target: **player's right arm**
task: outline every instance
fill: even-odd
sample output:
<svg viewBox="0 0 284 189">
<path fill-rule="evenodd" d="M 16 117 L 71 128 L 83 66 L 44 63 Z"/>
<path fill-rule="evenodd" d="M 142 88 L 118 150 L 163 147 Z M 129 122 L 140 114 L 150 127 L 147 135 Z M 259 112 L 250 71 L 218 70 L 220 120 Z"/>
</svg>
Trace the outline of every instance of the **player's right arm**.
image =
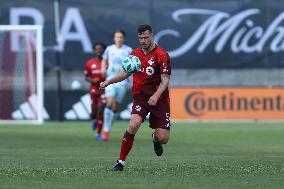
<svg viewBox="0 0 284 189">
<path fill-rule="evenodd" d="M 108 60 L 109 58 L 109 47 L 107 47 L 103 55 L 102 54 L 103 59 L 101 65 L 101 70 L 103 74 L 105 74 L 107 70 L 109 62 Z"/>
<path fill-rule="evenodd" d="M 88 65 L 88 61 L 85 65 L 84 76 L 85 74 L 85 79 L 87 82 L 91 82 L 90 79 L 90 70 Z"/>
<path fill-rule="evenodd" d="M 108 59 L 103 59 L 102 61 L 101 70 L 103 74 L 105 74 L 108 67 Z"/>
<path fill-rule="evenodd" d="M 127 73 L 123 70 L 121 70 L 118 74 L 118 75 L 108 80 L 104 80 L 106 81 L 100 83 L 100 87 L 103 89 L 109 85 L 115 83 L 119 82 L 124 80 L 130 76 L 131 75 Z"/>
</svg>

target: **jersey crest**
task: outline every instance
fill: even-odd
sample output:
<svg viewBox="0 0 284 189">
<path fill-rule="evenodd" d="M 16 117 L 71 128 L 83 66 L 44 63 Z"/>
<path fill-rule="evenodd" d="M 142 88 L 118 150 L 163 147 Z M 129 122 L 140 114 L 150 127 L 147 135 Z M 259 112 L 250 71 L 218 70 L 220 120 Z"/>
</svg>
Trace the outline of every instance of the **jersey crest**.
<svg viewBox="0 0 284 189">
<path fill-rule="evenodd" d="M 154 65 L 154 59 L 153 61 L 154 57 L 152 57 L 148 62 L 148 64 L 152 65 L 153 63 Z"/>
</svg>

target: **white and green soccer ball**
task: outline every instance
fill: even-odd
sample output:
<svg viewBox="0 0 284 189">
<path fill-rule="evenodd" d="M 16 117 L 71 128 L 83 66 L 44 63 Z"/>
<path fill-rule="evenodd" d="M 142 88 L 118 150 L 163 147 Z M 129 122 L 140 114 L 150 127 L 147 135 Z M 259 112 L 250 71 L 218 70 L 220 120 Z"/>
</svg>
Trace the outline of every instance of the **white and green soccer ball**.
<svg viewBox="0 0 284 189">
<path fill-rule="evenodd" d="M 138 73 L 136 72 L 140 71 L 141 67 L 141 63 L 138 57 L 137 57 L 133 55 L 130 55 L 128 56 L 124 58 L 123 57 L 122 63 L 122 67 L 125 72 L 130 73 Z"/>
</svg>

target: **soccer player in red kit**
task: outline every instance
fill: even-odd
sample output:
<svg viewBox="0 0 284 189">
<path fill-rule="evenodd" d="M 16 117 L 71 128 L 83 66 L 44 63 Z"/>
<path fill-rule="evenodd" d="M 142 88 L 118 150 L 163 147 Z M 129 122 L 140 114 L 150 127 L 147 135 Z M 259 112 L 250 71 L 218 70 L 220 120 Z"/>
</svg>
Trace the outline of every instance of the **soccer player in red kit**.
<svg viewBox="0 0 284 189">
<path fill-rule="evenodd" d="M 104 90 L 100 90 L 100 83 L 105 80 L 105 77 L 101 66 L 102 58 L 102 54 L 103 54 L 105 49 L 105 45 L 101 43 L 95 43 L 93 46 L 93 50 L 95 54 L 95 56 L 86 62 L 85 69 L 85 77 L 86 81 L 90 82 L 90 86 L 91 108 L 91 117 L 93 121 L 92 127 L 95 132 L 96 130 L 96 140 L 98 141 L 102 141 L 101 133 L 103 122 L 103 113 L 104 107 L 106 102 L 104 94 Z"/>
<path fill-rule="evenodd" d="M 135 135 L 148 113 L 150 112 L 149 122 L 150 126 L 154 131 L 152 135 L 152 138 L 154 146 L 154 150 L 157 156 L 161 156 L 163 152 L 162 144 L 166 144 L 169 140 L 170 128 L 171 125 L 170 120 L 170 115 L 169 94 L 168 87 L 170 79 L 171 69 L 169 54 L 163 48 L 153 43 L 153 34 L 151 25 L 144 24 L 139 26 L 138 31 L 138 36 L 140 47 L 132 51 L 131 54 L 137 56 L 141 62 L 141 70 L 133 75 L 133 85 L 132 89 L 133 101 L 132 113 L 129 125 L 125 133 L 121 142 L 121 147 L 119 159 L 113 169 L 115 171 L 122 171 L 124 166 L 126 157 L 131 150 L 134 140 Z M 104 88 L 110 84 L 118 82 L 127 78 L 130 75 L 122 70 L 117 76 L 111 79 L 105 81 L 100 84 L 101 88 Z"/>
</svg>

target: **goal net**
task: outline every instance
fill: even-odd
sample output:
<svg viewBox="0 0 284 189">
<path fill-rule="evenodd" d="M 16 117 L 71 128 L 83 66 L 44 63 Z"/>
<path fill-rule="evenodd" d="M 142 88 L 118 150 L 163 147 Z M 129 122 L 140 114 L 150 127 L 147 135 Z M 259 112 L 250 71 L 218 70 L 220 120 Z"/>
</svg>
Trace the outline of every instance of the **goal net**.
<svg viewBox="0 0 284 189">
<path fill-rule="evenodd" d="M 42 26 L 16 25 L 0 25 L 0 123 L 36 123 L 41 124 L 43 121 L 43 58 L 42 54 L 43 52 L 42 35 Z"/>
</svg>

